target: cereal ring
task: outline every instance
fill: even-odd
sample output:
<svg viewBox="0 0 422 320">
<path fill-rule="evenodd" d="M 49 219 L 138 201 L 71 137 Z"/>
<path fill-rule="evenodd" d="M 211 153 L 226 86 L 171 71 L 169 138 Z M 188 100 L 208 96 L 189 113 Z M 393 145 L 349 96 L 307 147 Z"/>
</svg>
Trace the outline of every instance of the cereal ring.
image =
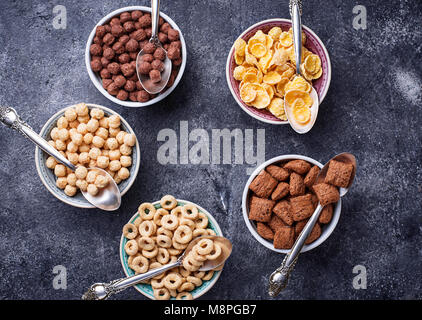
<svg viewBox="0 0 422 320">
<path fill-rule="evenodd" d="M 191 252 L 192 256 L 193 259 L 199 262 L 203 262 L 207 260 L 206 256 L 201 256 L 203 255 L 198 254 L 196 250 L 192 250 Z"/>
<path fill-rule="evenodd" d="M 177 205 L 177 201 L 174 196 L 169 195 L 165 195 L 165 196 L 161 198 L 160 203 L 161 207 L 167 210 L 171 210 L 175 208 Z"/>
<path fill-rule="evenodd" d="M 166 288 L 176 290 L 182 284 L 182 280 L 181 276 L 178 273 L 172 272 L 165 277 L 163 281 Z"/>
<path fill-rule="evenodd" d="M 201 279 L 205 276 L 205 272 L 203 271 L 197 271 L 199 272 L 195 272 L 194 275 L 196 277 L 200 279 Z"/>
<path fill-rule="evenodd" d="M 179 223 L 177 217 L 171 214 L 170 215 L 166 215 L 162 217 L 161 223 L 162 227 L 168 230 L 172 231 L 176 229 L 178 227 Z"/>
<path fill-rule="evenodd" d="M 195 220 L 198 216 L 198 210 L 196 206 L 192 204 L 187 204 L 183 206 L 181 210 L 182 211 L 182 215 L 183 217 L 188 219 Z"/>
<path fill-rule="evenodd" d="M 150 203 L 143 203 L 139 206 L 138 211 L 138 212 L 140 216 L 143 220 L 152 220 L 156 212 L 156 208 Z"/>
<path fill-rule="evenodd" d="M 195 229 L 193 232 L 193 238 L 195 238 L 201 236 L 209 235 L 207 231 L 204 229 Z"/>
<path fill-rule="evenodd" d="M 134 240 L 129 240 L 125 245 L 125 252 L 129 255 L 135 255 L 138 251 L 138 245 L 136 241 Z"/>
<path fill-rule="evenodd" d="M 195 249 L 198 254 L 203 255 L 208 255 L 213 250 L 214 244 L 212 240 L 208 239 L 202 239 L 195 245 Z"/>
<path fill-rule="evenodd" d="M 136 273 L 144 273 L 148 271 L 149 264 L 148 259 L 142 256 L 137 256 L 139 257 L 135 257 L 132 262 L 132 267 L 131 267 L 135 272 Z"/>
<path fill-rule="evenodd" d="M 164 283 L 162 278 L 160 279 L 152 279 L 151 282 L 151 287 L 154 289 L 159 289 L 164 287 Z"/>
<path fill-rule="evenodd" d="M 155 262 L 150 262 L 150 266 L 149 270 L 151 270 L 161 267 L 162 265 L 161 263 L 154 261 Z M 153 279 L 157 280 L 160 279 L 164 278 L 164 276 L 168 273 L 164 272 L 152 278 Z M 153 260 L 152 258 L 151 261 Z"/>
<path fill-rule="evenodd" d="M 221 255 L 222 249 L 219 243 L 214 242 L 214 247 L 210 254 L 206 255 L 206 259 L 209 260 L 214 260 L 218 258 Z"/>
<path fill-rule="evenodd" d="M 193 290 L 195 289 L 195 285 L 193 283 L 189 282 L 186 282 L 182 284 L 178 289 L 179 292 L 189 291 L 188 292 Z"/>
<path fill-rule="evenodd" d="M 145 257 L 150 259 L 156 257 L 158 253 L 158 247 L 154 247 L 154 249 L 152 250 L 147 250 L 143 249 L 142 251 L 142 255 Z"/>
<path fill-rule="evenodd" d="M 144 237 L 140 237 L 137 241 L 139 249 L 140 248 L 144 250 L 149 250 L 147 251 L 153 250 L 155 246 L 155 242 L 152 238 L 143 236 Z"/>
<path fill-rule="evenodd" d="M 143 221 L 139 216 L 138 219 L 137 217 L 133 223 L 138 229 L 139 227 L 139 226 L 142 222 Z"/>
<path fill-rule="evenodd" d="M 176 300 L 193 300 L 192 294 L 191 294 L 188 292 L 181 292 L 176 296 Z"/>
<path fill-rule="evenodd" d="M 181 219 L 182 215 L 182 207 L 180 206 L 177 207 L 171 210 L 171 214 L 175 216 L 179 219 Z"/>
<path fill-rule="evenodd" d="M 176 256 L 182 253 L 182 250 L 177 249 L 173 248 L 169 248 L 166 250 L 168 250 L 170 255 Z"/>
<path fill-rule="evenodd" d="M 168 251 L 164 248 L 158 248 L 158 253 L 156 257 L 157 261 L 162 264 L 164 264 L 168 263 L 169 259 L 170 259 L 170 255 Z"/>
<path fill-rule="evenodd" d="M 183 277 L 187 277 L 187 276 L 191 275 L 191 272 L 187 270 L 183 267 L 181 267 L 183 266 L 179 267 L 179 272 Z"/>
<path fill-rule="evenodd" d="M 139 227 L 139 234 L 142 236 L 146 237 L 150 237 L 154 234 L 155 230 L 155 227 L 153 222 L 148 220 L 142 222 Z"/>
<path fill-rule="evenodd" d="M 168 215 L 169 213 L 166 209 L 160 208 L 158 209 L 157 209 L 154 215 L 153 220 L 154 222 L 157 226 L 161 226 L 161 219 L 164 215 Z"/>
<path fill-rule="evenodd" d="M 133 260 L 135 257 L 141 256 L 141 255 L 139 252 L 134 255 L 128 257 L 128 264 L 131 269 L 132 267 L 131 268 Z"/>
<path fill-rule="evenodd" d="M 209 228 L 208 228 L 205 230 L 209 233 L 207 234 L 211 236 L 216 235 L 215 231 Z"/>
<path fill-rule="evenodd" d="M 123 235 L 128 239 L 133 239 L 138 235 L 138 231 L 135 225 L 131 223 L 127 223 L 123 228 Z"/>
<path fill-rule="evenodd" d="M 170 295 L 170 296 L 175 298 L 176 296 L 177 298 L 177 290 L 169 289 Z"/>
<path fill-rule="evenodd" d="M 170 248 L 172 246 L 172 242 L 171 238 L 166 235 L 162 234 L 157 236 L 157 241 L 156 241 L 158 246 L 164 248 Z"/>
<path fill-rule="evenodd" d="M 172 242 L 172 244 L 174 248 L 180 250 L 184 250 L 188 245 L 189 244 L 184 244 L 178 243 L 173 237 Z"/>
<path fill-rule="evenodd" d="M 180 225 L 176 230 L 174 233 L 174 237 L 173 239 L 177 242 L 181 244 L 188 244 L 192 239 L 192 231 L 188 226 L 184 225 Z"/>
<path fill-rule="evenodd" d="M 189 227 L 192 231 L 195 230 L 195 222 L 192 220 L 184 218 L 183 217 L 180 221 L 180 225 L 185 225 Z"/>
<path fill-rule="evenodd" d="M 199 266 L 194 265 L 189 257 L 188 256 L 184 258 L 182 263 L 184 268 L 188 271 L 189 271 L 193 272 L 198 270 L 199 268 Z"/>
<path fill-rule="evenodd" d="M 207 228 L 209 222 L 207 217 L 204 213 L 200 212 L 199 211 L 198 217 L 195 221 L 196 228 L 204 229 Z"/>
<path fill-rule="evenodd" d="M 173 236 L 173 232 L 162 227 L 158 228 L 157 232 L 157 236 L 160 235 L 165 235 L 171 239 Z"/>
<path fill-rule="evenodd" d="M 203 265 L 203 261 L 197 260 L 193 254 L 192 250 L 186 257 L 190 260 L 190 263 L 196 266 L 201 267 Z"/>
<path fill-rule="evenodd" d="M 170 295 L 168 290 L 165 288 L 162 288 L 158 289 L 154 289 L 153 292 L 154 297 L 158 300 L 168 300 L 170 299 Z"/>
<path fill-rule="evenodd" d="M 194 285 L 198 287 L 202 285 L 202 281 L 201 279 L 194 276 L 188 276 L 186 280 L 189 282 L 193 283 Z"/>
<path fill-rule="evenodd" d="M 211 280 L 214 274 L 214 272 L 215 271 L 211 270 L 207 272 L 206 272 L 205 276 L 202 277 L 202 280 L 205 281 Z"/>
<path fill-rule="evenodd" d="M 178 257 L 176 256 L 171 256 L 170 259 L 169 263 L 173 263 L 177 261 L 178 259 Z"/>
</svg>

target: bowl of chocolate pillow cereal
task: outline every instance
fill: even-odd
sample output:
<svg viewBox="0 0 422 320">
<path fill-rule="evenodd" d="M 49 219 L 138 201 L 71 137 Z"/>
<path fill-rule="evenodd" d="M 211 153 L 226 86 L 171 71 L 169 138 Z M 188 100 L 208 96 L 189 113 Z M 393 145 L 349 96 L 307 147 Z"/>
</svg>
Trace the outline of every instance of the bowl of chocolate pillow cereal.
<svg viewBox="0 0 422 320">
<path fill-rule="evenodd" d="M 319 162 L 309 157 L 298 155 L 282 155 L 269 160 L 260 165 L 252 174 L 247 182 L 243 193 L 242 202 L 243 217 L 249 230 L 257 241 L 266 247 L 276 252 L 287 254 L 318 205 L 318 190 L 314 190 L 314 183 L 323 165 Z M 315 248 L 324 242 L 334 230 L 338 222 L 341 211 L 341 200 L 339 197 L 325 205 L 315 226 L 305 243 L 302 253 Z"/>
<path fill-rule="evenodd" d="M 99 21 L 92 31 L 88 39 L 85 52 L 85 61 L 87 70 L 91 80 L 97 89 L 110 100 L 120 105 L 130 107 L 144 107 L 161 101 L 173 91 L 180 81 L 186 67 L 186 45 L 182 33 L 174 21 L 164 13 L 160 13 L 158 38 L 172 63 L 172 70 L 168 84 L 159 94 L 152 95 L 145 91 L 138 79 L 136 71 L 136 59 L 139 51 L 144 50 L 143 60 L 140 72 L 147 74 L 154 80 L 159 79 L 163 70 L 165 53 L 163 49 L 155 46 L 149 42 L 151 35 L 151 8 L 143 6 L 133 6 L 121 8 L 112 12 Z"/>
</svg>

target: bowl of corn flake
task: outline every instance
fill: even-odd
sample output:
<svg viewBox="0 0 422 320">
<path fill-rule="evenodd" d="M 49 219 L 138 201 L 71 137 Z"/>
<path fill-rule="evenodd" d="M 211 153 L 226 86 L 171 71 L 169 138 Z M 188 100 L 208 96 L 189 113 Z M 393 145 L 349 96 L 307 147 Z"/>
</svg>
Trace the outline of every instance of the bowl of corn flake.
<svg viewBox="0 0 422 320">
<path fill-rule="evenodd" d="M 284 110 L 284 99 L 287 92 L 292 91 L 302 91 L 305 96 L 312 85 L 315 89 L 321 104 L 327 93 L 331 79 L 331 65 L 328 53 L 322 41 L 310 28 L 302 25 L 302 51 L 301 76 L 296 76 L 296 71 L 291 24 L 291 20 L 278 18 L 265 20 L 253 25 L 244 31 L 234 42 L 228 56 L 226 66 L 226 77 L 229 88 L 234 98 L 241 108 L 251 116 L 261 121 L 272 124 L 288 124 L 287 117 Z"/>
</svg>

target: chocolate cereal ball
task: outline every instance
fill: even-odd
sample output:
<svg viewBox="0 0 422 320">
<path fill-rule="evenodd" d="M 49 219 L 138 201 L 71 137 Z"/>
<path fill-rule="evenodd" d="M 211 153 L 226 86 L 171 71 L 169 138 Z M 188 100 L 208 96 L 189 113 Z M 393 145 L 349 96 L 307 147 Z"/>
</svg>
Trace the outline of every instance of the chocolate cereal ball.
<svg viewBox="0 0 422 320">
<path fill-rule="evenodd" d="M 144 40 L 140 42 L 139 41 L 139 46 L 142 51 L 143 49 L 149 42 L 148 40 Z"/>
<path fill-rule="evenodd" d="M 115 38 L 111 33 L 107 33 L 103 38 L 103 42 L 108 45 L 110 46 L 110 45 L 114 43 L 115 39 Z"/>
<path fill-rule="evenodd" d="M 120 73 L 120 65 L 118 63 L 114 62 L 110 63 L 107 67 L 107 70 L 109 70 L 111 74 L 116 75 Z"/>
<path fill-rule="evenodd" d="M 165 50 L 163 48 L 159 47 L 154 51 L 153 57 L 156 59 L 160 60 L 164 60 L 166 56 Z"/>
<path fill-rule="evenodd" d="M 146 54 L 142 55 L 142 59 L 141 57 L 142 61 L 143 61 L 151 63 L 154 59 L 153 55 L 149 54 Z"/>
<path fill-rule="evenodd" d="M 106 48 L 103 53 L 103 57 L 109 60 L 112 60 L 113 59 L 115 55 L 115 51 L 111 48 Z"/>
<path fill-rule="evenodd" d="M 181 65 L 182 63 L 182 59 L 180 56 L 180 58 L 173 60 L 172 59 L 172 64 L 177 67 Z"/>
<path fill-rule="evenodd" d="M 141 25 L 142 28 L 150 27 L 152 22 L 151 15 L 149 14 L 144 14 L 143 16 L 138 19 L 138 21 Z"/>
<path fill-rule="evenodd" d="M 158 40 L 162 43 L 166 43 L 168 40 L 168 38 L 166 34 L 162 32 L 159 32 L 158 36 Z"/>
<path fill-rule="evenodd" d="M 137 20 L 141 17 L 142 17 L 143 14 L 142 11 L 136 10 L 131 12 L 131 16 L 132 20 Z"/>
<path fill-rule="evenodd" d="M 112 18 L 109 24 L 111 25 L 109 26 L 118 25 L 120 24 L 120 19 L 116 17 Z"/>
<path fill-rule="evenodd" d="M 141 41 L 145 40 L 147 36 L 146 35 L 145 31 L 142 29 L 138 29 L 140 30 L 137 30 L 131 33 L 130 36 L 131 38 L 136 40 L 137 41 Z"/>
<path fill-rule="evenodd" d="M 125 77 L 129 77 L 133 75 L 135 72 L 136 68 L 131 65 L 132 64 L 126 63 L 121 66 L 121 70 L 123 74 Z"/>
<path fill-rule="evenodd" d="M 124 90 L 120 90 L 117 95 L 116 98 L 124 101 L 125 99 L 126 101 L 129 95 L 128 92 Z"/>
<path fill-rule="evenodd" d="M 123 27 L 125 31 L 129 33 L 135 30 L 136 29 L 134 23 L 132 21 L 128 21 L 124 23 Z"/>
<path fill-rule="evenodd" d="M 123 12 L 122 14 L 121 12 L 120 18 L 120 22 L 123 23 L 124 23 L 132 19 L 131 14 L 128 12 Z"/>
<path fill-rule="evenodd" d="M 134 81 L 130 80 L 127 80 L 125 85 L 124 86 L 124 90 L 129 91 L 127 92 L 131 92 L 134 91 L 136 89 L 136 85 Z"/>
<path fill-rule="evenodd" d="M 95 36 L 93 40 L 94 43 L 97 44 L 102 45 L 103 43 L 102 38 L 101 38 L 97 36 Z"/>
<path fill-rule="evenodd" d="M 117 95 L 119 91 L 119 89 L 117 85 L 113 82 L 107 87 L 107 89 L 108 93 L 112 95 Z"/>
<path fill-rule="evenodd" d="M 126 44 L 129 40 L 130 39 L 129 35 L 125 35 L 127 34 L 123 35 L 118 39 L 118 43 L 119 42 L 123 44 Z"/>
<path fill-rule="evenodd" d="M 102 81 L 102 85 L 104 89 L 107 89 L 108 87 L 113 81 L 112 79 L 103 79 Z"/>
<path fill-rule="evenodd" d="M 179 49 L 181 49 L 182 45 L 181 46 L 181 42 L 179 39 L 178 41 L 174 41 L 170 43 L 170 47 L 175 47 Z"/>
<path fill-rule="evenodd" d="M 170 41 L 174 41 L 179 40 L 179 32 L 177 30 L 173 29 L 169 29 L 168 32 L 168 38 Z"/>
<path fill-rule="evenodd" d="M 125 64 L 125 63 L 129 63 L 131 59 L 129 55 L 130 54 L 124 53 L 120 55 L 119 55 L 118 59 L 120 63 Z"/>
<path fill-rule="evenodd" d="M 136 82 L 136 88 L 138 91 L 143 90 L 143 88 L 139 80 L 139 78 Z"/>
<path fill-rule="evenodd" d="M 119 54 L 123 54 L 125 51 L 125 45 L 120 42 L 116 42 L 116 44 L 115 42 L 112 48 L 115 52 L 115 53 L 119 55 Z"/>
<path fill-rule="evenodd" d="M 96 31 L 96 36 L 100 38 L 103 38 L 105 36 L 106 32 L 106 28 L 103 26 L 97 26 Z"/>
<path fill-rule="evenodd" d="M 100 60 L 103 67 L 106 68 L 110 62 L 110 60 L 106 59 L 108 58 L 103 57 L 102 56 Z"/>
<path fill-rule="evenodd" d="M 145 28 L 144 30 L 146 34 L 147 38 L 151 38 L 152 34 L 152 28 Z"/>
<path fill-rule="evenodd" d="M 103 66 L 102 65 L 100 60 L 92 60 L 90 64 L 91 64 L 91 68 L 94 72 L 98 72 L 101 71 Z"/>
<path fill-rule="evenodd" d="M 116 25 L 112 25 L 111 32 L 113 36 L 118 37 L 119 37 L 124 34 L 125 30 L 120 24 L 114 24 Z"/>
<path fill-rule="evenodd" d="M 144 61 L 140 63 L 139 68 L 139 73 L 144 74 L 149 74 L 150 70 L 151 72 L 152 67 L 150 63 L 145 61 Z"/>
<path fill-rule="evenodd" d="M 111 74 L 109 70 L 107 69 L 109 68 L 105 68 L 100 71 L 100 75 L 102 79 L 109 79 L 111 78 Z"/>
<path fill-rule="evenodd" d="M 127 51 L 132 52 L 133 52 L 137 51 L 139 46 L 138 47 L 138 42 L 136 40 L 132 39 L 131 39 L 126 43 L 125 47 Z"/>
<path fill-rule="evenodd" d="M 160 82 L 161 80 L 161 72 L 157 70 L 152 70 L 149 72 L 149 76 L 152 82 L 155 83 Z"/>
<path fill-rule="evenodd" d="M 155 59 L 151 64 L 152 69 L 157 70 L 160 72 L 162 72 L 164 69 L 164 64 L 161 60 Z"/>
<path fill-rule="evenodd" d="M 150 98 L 149 94 L 145 90 L 142 90 L 138 91 L 137 97 L 137 101 L 140 102 L 145 102 L 149 100 Z"/>
<path fill-rule="evenodd" d="M 126 83 L 126 80 L 124 76 L 120 75 L 118 75 L 114 80 L 114 82 L 118 87 L 119 88 L 123 87 Z"/>
<path fill-rule="evenodd" d="M 145 54 L 146 53 L 153 54 L 155 50 L 155 45 L 153 43 L 149 42 L 145 44 L 142 50 L 143 50 Z"/>
<path fill-rule="evenodd" d="M 98 44 L 92 44 L 90 47 L 90 51 L 91 55 L 96 56 L 101 56 L 102 52 L 102 47 Z"/>
<path fill-rule="evenodd" d="M 160 31 L 166 34 L 167 34 L 169 29 L 171 29 L 171 25 L 167 22 L 164 22 L 160 28 Z"/>
<path fill-rule="evenodd" d="M 180 49 L 179 49 L 175 47 L 171 47 L 170 45 L 167 55 L 169 59 L 174 60 L 180 58 L 180 53 L 181 55 Z"/>
<path fill-rule="evenodd" d="M 129 100 L 133 101 L 131 102 L 135 102 L 139 101 L 137 99 L 138 91 L 132 91 L 134 92 L 130 92 L 129 96 Z"/>
</svg>

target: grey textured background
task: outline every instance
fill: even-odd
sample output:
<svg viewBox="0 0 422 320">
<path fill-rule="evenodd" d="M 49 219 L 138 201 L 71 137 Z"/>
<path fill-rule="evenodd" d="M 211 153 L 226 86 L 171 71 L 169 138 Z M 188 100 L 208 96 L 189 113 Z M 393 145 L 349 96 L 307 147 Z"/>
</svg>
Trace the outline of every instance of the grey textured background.
<svg viewBox="0 0 422 320">
<path fill-rule="evenodd" d="M 160 165 L 157 160 L 157 133 L 164 128 L 178 129 L 179 121 L 188 119 L 190 129 L 264 128 L 266 133 L 266 159 L 289 153 L 303 154 L 324 162 L 339 152 L 350 151 L 357 156 L 359 167 L 355 186 L 344 200 L 342 214 L 337 228 L 324 244 L 301 257 L 288 288 L 278 299 L 399 299 L 422 298 L 421 156 L 422 90 L 422 32 L 421 23 L 422 1 L 306 1 L 302 22 L 312 28 L 324 42 L 330 54 L 333 72 L 331 86 L 313 130 L 308 135 L 298 136 L 287 126 L 271 126 L 253 119 L 240 109 L 230 94 L 225 78 L 226 57 L 232 43 L 245 28 L 261 20 L 274 17 L 288 18 L 288 1 L 232 1 L 226 0 L 188 1 L 162 1 L 162 10 L 174 19 L 184 33 L 188 48 L 188 64 L 183 78 L 177 89 L 163 102 L 143 109 L 130 109 L 113 104 L 94 88 L 85 69 L 84 58 L 85 43 L 90 31 L 103 16 L 120 7 L 139 4 L 148 5 L 150 1 L 0 1 L 0 104 L 13 106 L 38 131 L 49 117 L 61 108 L 82 101 L 106 105 L 119 112 L 134 128 L 140 142 L 142 163 L 135 184 L 124 198 L 121 210 L 112 214 L 94 210 L 82 210 L 65 205 L 48 193 L 37 175 L 34 162 L 34 146 L 18 134 L 0 125 L 0 299 L 77 299 L 92 282 L 110 280 L 123 275 L 118 254 L 118 246 L 122 227 L 143 201 L 153 201 L 168 193 L 196 202 L 214 214 L 225 233 L 234 243 L 234 251 L 218 283 L 204 298 L 213 299 L 267 299 L 267 277 L 283 258 L 259 245 L 248 232 L 241 213 L 241 194 L 248 177 L 245 173 L 246 165 Z M 368 12 L 368 29 L 356 31 L 352 28 L 353 6 L 364 4 Z M 368 273 L 368 290 L 356 290 L 352 288 L 353 267 L 358 264 L 366 266 Z M 52 28 L 53 7 L 59 3 L 67 7 L 68 25 L 66 31 Z M 53 290 L 54 265 L 65 265 L 68 272 L 68 290 Z M 118 295 L 123 299 L 144 299 L 133 288 Z"/>
</svg>

